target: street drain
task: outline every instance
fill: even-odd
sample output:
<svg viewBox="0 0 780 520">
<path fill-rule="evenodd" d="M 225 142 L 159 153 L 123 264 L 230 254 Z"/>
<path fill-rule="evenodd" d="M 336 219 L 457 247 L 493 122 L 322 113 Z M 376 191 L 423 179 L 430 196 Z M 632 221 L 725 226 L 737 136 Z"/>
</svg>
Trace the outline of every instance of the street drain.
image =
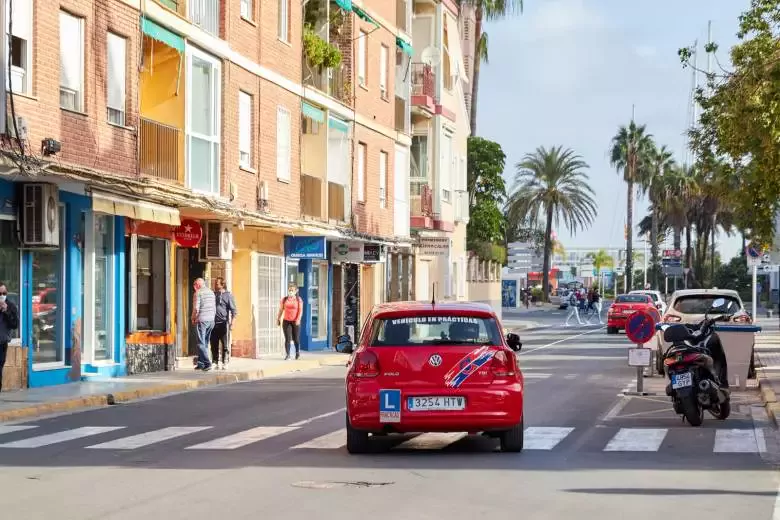
<svg viewBox="0 0 780 520">
<path fill-rule="evenodd" d="M 300 481 L 292 484 L 293 487 L 296 487 L 312 489 L 327 489 L 351 487 L 362 488 L 378 487 L 391 485 L 395 482 L 378 482 L 356 481 Z"/>
</svg>

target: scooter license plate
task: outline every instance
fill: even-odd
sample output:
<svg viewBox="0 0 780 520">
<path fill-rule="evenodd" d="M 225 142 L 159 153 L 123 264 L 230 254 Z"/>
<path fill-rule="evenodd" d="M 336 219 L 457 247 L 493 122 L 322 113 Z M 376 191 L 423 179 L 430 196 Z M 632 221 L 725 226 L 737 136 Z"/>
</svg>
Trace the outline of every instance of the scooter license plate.
<svg viewBox="0 0 780 520">
<path fill-rule="evenodd" d="M 672 388 L 675 389 L 683 388 L 692 386 L 692 372 L 684 372 L 686 373 L 672 374 L 671 379 Z"/>
</svg>

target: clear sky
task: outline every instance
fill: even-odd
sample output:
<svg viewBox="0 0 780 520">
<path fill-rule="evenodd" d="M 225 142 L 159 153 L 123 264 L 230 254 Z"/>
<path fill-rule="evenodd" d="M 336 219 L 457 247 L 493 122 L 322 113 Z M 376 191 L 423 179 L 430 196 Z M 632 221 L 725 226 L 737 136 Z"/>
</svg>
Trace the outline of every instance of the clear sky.
<svg viewBox="0 0 780 520">
<path fill-rule="evenodd" d="M 737 40 L 738 17 L 749 5 L 749 0 L 526 0 L 523 15 L 485 24 L 489 39 L 489 64 L 482 64 L 480 84 L 478 134 L 499 142 L 507 155 L 506 177 L 510 188 L 513 184 L 515 165 L 525 154 L 542 145 L 570 147 L 583 156 L 590 167 L 589 174 L 599 208 L 598 217 L 593 226 L 572 236 L 564 229 L 556 230 L 565 246 L 617 246 L 624 242 L 623 229 L 626 213 L 626 186 L 609 163 L 609 144 L 619 125 L 629 123 L 634 103 L 636 123 L 645 124 L 658 143 L 670 146 L 679 162 L 684 159 L 684 133 L 689 115 L 688 105 L 692 78 L 691 70 L 682 68 L 677 53 L 678 49 L 699 40 L 699 67 L 707 68 L 703 46 L 707 38 L 707 21 L 713 21 L 713 38 L 720 46 L 717 58 L 728 69 L 728 50 Z M 725 258 L 734 257 L 740 246 L 740 238 L 720 235 L 717 246 Z M 647 200 L 636 199 L 634 223 L 647 214 Z"/>
</svg>

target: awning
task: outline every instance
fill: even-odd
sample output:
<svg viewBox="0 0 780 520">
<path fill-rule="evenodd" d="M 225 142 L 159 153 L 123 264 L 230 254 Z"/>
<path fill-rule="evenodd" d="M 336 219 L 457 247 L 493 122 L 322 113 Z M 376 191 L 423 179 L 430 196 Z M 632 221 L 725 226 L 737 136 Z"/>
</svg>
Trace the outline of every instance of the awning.
<svg viewBox="0 0 780 520">
<path fill-rule="evenodd" d="M 451 62 L 451 68 L 452 74 L 456 76 L 460 81 L 469 82 L 468 78 L 466 74 L 460 40 L 458 39 L 457 26 L 457 22 L 449 23 L 453 19 L 445 15 L 445 22 L 448 26 L 446 43 Z"/>
<path fill-rule="evenodd" d="M 331 116 L 329 119 L 328 123 L 329 128 L 340 131 L 344 133 L 349 133 L 349 125 L 345 122 L 339 119 L 335 118 Z"/>
<path fill-rule="evenodd" d="M 178 209 L 160 205 L 154 203 L 127 199 L 123 199 L 110 195 L 93 191 L 92 196 L 93 211 L 113 215 L 122 216 L 139 220 L 153 222 L 175 226 L 180 225 L 180 215 Z"/>
<path fill-rule="evenodd" d="M 325 123 L 325 112 L 322 110 L 306 102 L 302 102 L 302 111 L 303 115 L 319 123 Z"/>
<path fill-rule="evenodd" d="M 402 51 L 410 56 L 414 55 L 413 54 L 413 49 L 411 45 L 401 38 L 397 36 L 396 41 L 397 47 L 399 47 Z"/>
<path fill-rule="evenodd" d="M 148 18 L 141 16 L 141 27 L 144 34 L 175 49 L 181 53 L 183 53 L 185 47 L 183 38 L 153 21 Z"/>
<path fill-rule="evenodd" d="M 352 4 L 352 0 L 335 0 L 335 3 L 342 9 L 348 12 L 352 11 L 353 7 Z"/>
<path fill-rule="evenodd" d="M 375 25 L 378 25 L 364 10 L 359 7 L 355 6 L 353 6 L 353 12 L 360 18 L 367 22 L 371 23 Z"/>
</svg>

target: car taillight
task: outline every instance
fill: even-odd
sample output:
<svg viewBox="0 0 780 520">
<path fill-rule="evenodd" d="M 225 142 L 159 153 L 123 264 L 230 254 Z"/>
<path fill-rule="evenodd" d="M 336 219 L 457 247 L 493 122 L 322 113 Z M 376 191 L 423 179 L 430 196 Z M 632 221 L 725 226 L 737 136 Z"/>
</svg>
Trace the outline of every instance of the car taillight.
<svg viewBox="0 0 780 520">
<path fill-rule="evenodd" d="M 354 363 L 354 368 L 352 374 L 354 377 L 363 378 L 377 377 L 379 374 L 379 360 L 375 353 L 369 350 L 358 353 Z"/>
<path fill-rule="evenodd" d="M 748 324 L 752 323 L 750 316 L 745 314 L 746 315 L 741 315 L 733 317 L 732 320 L 735 323 L 748 323 Z"/>
<path fill-rule="evenodd" d="M 494 356 L 491 363 L 491 371 L 494 377 L 504 378 L 511 377 L 515 377 L 517 373 L 516 364 L 514 355 L 509 355 L 504 351 L 498 351 Z"/>
<path fill-rule="evenodd" d="M 682 319 L 678 316 L 674 315 L 668 315 L 664 316 L 663 321 L 667 323 L 672 322 L 680 322 L 681 320 Z"/>
</svg>

